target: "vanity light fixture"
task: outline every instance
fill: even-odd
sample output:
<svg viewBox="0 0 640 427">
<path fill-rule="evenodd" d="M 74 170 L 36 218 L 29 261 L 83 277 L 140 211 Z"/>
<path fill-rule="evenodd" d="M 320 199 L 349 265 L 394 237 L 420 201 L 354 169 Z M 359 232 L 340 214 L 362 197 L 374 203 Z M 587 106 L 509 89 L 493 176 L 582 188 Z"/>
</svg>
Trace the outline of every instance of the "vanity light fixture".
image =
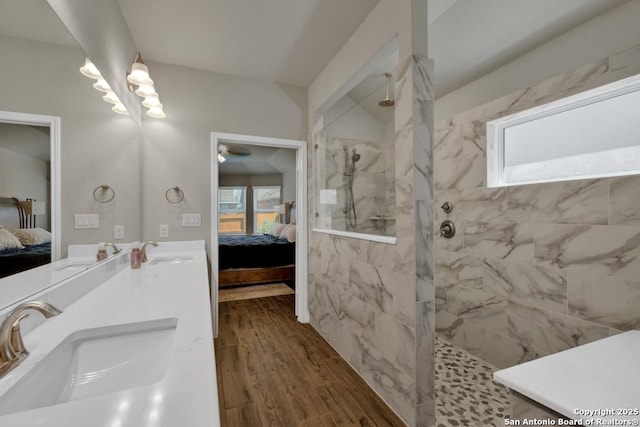
<svg viewBox="0 0 640 427">
<path fill-rule="evenodd" d="M 107 93 L 111 91 L 111 87 L 109 85 L 105 80 L 101 78 L 92 86 L 97 90 L 100 91 Z"/>
<path fill-rule="evenodd" d="M 125 106 L 120 102 L 118 101 L 119 102 L 112 107 L 112 111 L 113 111 L 119 114 L 127 115 L 128 113 Z"/>
<path fill-rule="evenodd" d="M 159 96 L 155 90 L 154 83 L 150 76 L 148 66 L 143 61 L 140 53 L 138 52 L 135 57 L 130 71 L 127 75 L 127 84 L 130 91 L 143 98 L 142 105 L 147 108 L 147 116 L 154 118 L 162 118 L 166 117 L 162 104 L 159 100 Z"/>
<path fill-rule="evenodd" d="M 80 69 L 80 72 L 87 77 L 98 80 L 103 78 L 102 77 L 99 71 L 96 66 L 92 63 L 90 59 L 87 57 L 84 64 Z"/>
<path fill-rule="evenodd" d="M 107 102 L 112 104 L 116 104 L 120 103 L 120 101 L 113 91 L 109 91 L 104 97 L 103 95 L 103 100 Z"/>
<path fill-rule="evenodd" d="M 97 80 L 92 86 L 97 90 L 106 93 L 103 97 L 103 100 L 114 105 L 111 110 L 119 114 L 128 114 L 126 109 L 117 96 L 103 77 L 97 68 L 87 56 L 84 65 L 80 68 L 80 72 L 84 75 L 92 79 Z"/>
</svg>

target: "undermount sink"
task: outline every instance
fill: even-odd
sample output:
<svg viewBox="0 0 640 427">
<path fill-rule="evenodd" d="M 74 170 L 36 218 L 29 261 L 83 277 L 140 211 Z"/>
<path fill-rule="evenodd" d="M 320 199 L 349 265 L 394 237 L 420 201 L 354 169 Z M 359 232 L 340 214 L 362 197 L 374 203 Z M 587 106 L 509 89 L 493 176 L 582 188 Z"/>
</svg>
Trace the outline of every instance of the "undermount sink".
<svg viewBox="0 0 640 427">
<path fill-rule="evenodd" d="M 166 264 L 175 264 L 187 262 L 191 262 L 193 260 L 192 256 L 186 255 L 181 256 L 161 256 L 155 257 L 149 261 L 149 265 Z"/>
<path fill-rule="evenodd" d="M 156 383 L 164 377 L 167 367 L 177 324 L 177 318 L 167 318 L 150 321 L 124 324 L 77 331 L 67 337 L 0 398 L 0 415 L 39 408 Z"/>
<path fill-rule="evenodd" d="M 60 271 L 64 270 L 71 271 L 81 270 L 85 269 L 94 264 L 95 264 L 95 261 L 73 261 L 75 262 L 70 262 L 57 268 L 56 267 L 56 271 Z"/>
</svg>

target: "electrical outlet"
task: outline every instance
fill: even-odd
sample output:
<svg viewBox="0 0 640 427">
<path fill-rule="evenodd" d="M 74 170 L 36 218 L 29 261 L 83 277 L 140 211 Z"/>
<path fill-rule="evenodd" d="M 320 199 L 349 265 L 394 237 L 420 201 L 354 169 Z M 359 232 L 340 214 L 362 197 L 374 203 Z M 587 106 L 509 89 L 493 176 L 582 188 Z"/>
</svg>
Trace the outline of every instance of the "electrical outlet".
<svg viewBox="0 0 640 427">
<path fill-rule="evenodd" d="M 165 225 L 160 225 L 160 237 L 169 237 L 169 225 L 167 224 L 163 224 Z"/>
<path fill-rule="evenodd" d="M 125 230 L 124 225 L 115 225 L 114 228 L 114 239 L 124 239 L 125 237 Z"/>
</svg>

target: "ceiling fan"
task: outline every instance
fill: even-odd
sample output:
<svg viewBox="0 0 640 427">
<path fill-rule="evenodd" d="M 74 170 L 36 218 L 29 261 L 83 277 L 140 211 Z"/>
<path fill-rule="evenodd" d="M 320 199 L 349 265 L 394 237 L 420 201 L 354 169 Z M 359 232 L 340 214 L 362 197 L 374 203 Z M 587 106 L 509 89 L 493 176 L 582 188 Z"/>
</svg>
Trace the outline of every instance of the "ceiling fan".
<svg viewBox="0 0 640 427">
<path fill-rule="evenodd" d="M 234 156 L 247 156 L 251 155 L 251 151 L 245 148 L 237 147 L 230 147 L 224 144 L 218 144 L 218 161 L 221 163 L 225 162 L 227 157 Z"/>
</svg>

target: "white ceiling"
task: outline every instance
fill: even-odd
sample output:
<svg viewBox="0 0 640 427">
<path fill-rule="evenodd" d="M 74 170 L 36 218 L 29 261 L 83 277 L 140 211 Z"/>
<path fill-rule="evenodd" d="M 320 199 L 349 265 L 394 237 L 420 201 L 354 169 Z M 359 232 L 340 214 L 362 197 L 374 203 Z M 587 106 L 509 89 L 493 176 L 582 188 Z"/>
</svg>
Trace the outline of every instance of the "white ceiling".
<svg viewBox="0 0 640 427">
<path fill-rule="evenodd" d="M 187 2 L 180 2 L 173 0 L 155 0 L 151 3 L 147 0 L 118 0 L 136 45 L 146 58 L 156 61 L 195 68 L 307 87 L 332 58 L 378 2 L 378 0 L 193 0 Z"/>
<path fill-rule="evenodd" d="M 435 63 L 435 83 L 436 97 L 442 96 L 504 65 L 540 45 L 583 23 L 624 3 L 629 0 L 437 0 L 429 0 L 429 6 L 438 5 L 440 15 L 431 24 L 429 30 L 429 56 L 433 58 Z M 603 38 L 613 35 L 602 34 Z"/>
<path fill-rule="evenodd" d="M 169 0 L 117 0 L 130 29 L 134 42 L 146 60 L 173 64 L 306 87 L 314 80 L 379 0 L 192 0 L 188 2 Z M 499 67 L 543 43 L 576 26 L 629 0 L 429 0 L 430 32 L 430 55 L 436 63 L 436 94 L 441 96 Z M 0 0 L 0 34 L 63 45 L 76 45 L 44 0 Z"/>
<path fill-rule="evenodd" d="M 26 156 L 49 162 L 50 158 L 50 134 L 49 127 L 4 123 L 0 123 L 0 147 Z"/>
<path fill-rule="evenodd" d="M 295 170 L 296 153 L 295 149 L 278 148 L 244 144 L 238 145 L 223 142 L 232 153 L 236 151 L 243 152 L 249 152 L 251 155 L 227 155 L 225 163 L 219 163 L 219 173 L 223 175 L 245 175 L 282 174 L 288 171 Z"/>
</svg>

